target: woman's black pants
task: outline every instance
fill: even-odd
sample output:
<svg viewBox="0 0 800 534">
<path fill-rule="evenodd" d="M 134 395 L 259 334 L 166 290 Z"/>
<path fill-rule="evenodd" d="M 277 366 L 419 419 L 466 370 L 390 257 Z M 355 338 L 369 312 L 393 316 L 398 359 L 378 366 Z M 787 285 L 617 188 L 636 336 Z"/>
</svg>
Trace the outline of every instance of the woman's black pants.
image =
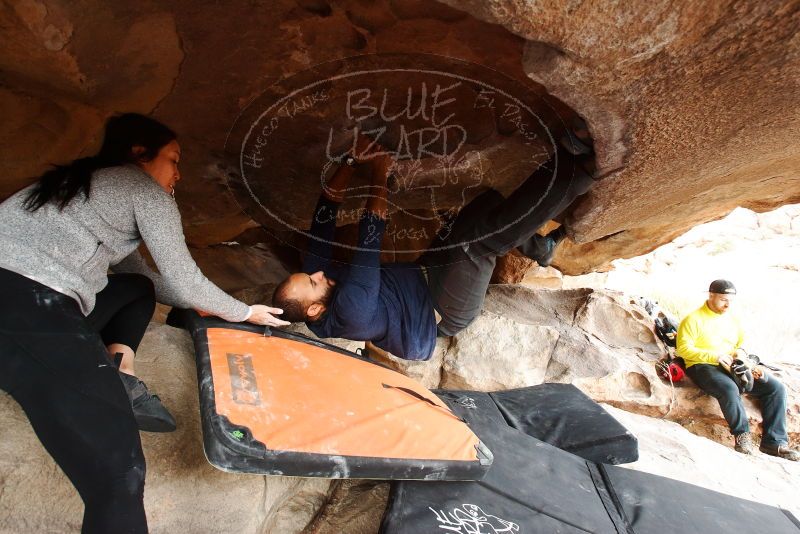
<svg viewBox="0 0 800 534">
<path fill-rule="evenodd" d="M 6 391 L 21 405 L 39 439 L 76 488 L 85 504 L 82 533 L 146 533 L 147 527 L 143 503 L 145 464 L 138 430 L 127 395 L 116 369 L 107 355 L 106 344 L 123 343 L 136 350 L 152 315 L 155 303 L 152 282 L 142 275 L 130 274 L 109 275 L 109 285 L 98 294 L 96 307 L 88 317 L 83 315 L 74 299 L 11 271 L 0 269 L 0 388 Z"/>
</svg>

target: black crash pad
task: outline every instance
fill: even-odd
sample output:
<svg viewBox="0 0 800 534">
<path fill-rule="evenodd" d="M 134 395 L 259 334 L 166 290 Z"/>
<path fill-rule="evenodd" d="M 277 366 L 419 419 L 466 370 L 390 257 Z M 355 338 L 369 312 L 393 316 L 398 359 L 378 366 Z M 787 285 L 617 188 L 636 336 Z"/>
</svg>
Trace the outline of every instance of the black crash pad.
<svg viewBox="0 0 800 534">
<path fill-rule="evenodd" d="M 436 390 L 436 394 L 469 409 L 469 405 L 480 399 L 480 404 L 486 408 L 479 417 L 490 417 L 535 438 L 591 461 L 614 464 L 633 462 L 638 459 L 638 441 L 627 429 L 597 403 L 571 384 L 543 384 L 534 386 L 504 391 L 487 393 L 472 391 Z"/>
<path fill-rule="evenodd" d="M 407 483 L 393 484 L 381 532 L 394 534 L 445 533 L 500 533 L 535 532 L 551 534 L 558 532 L 616 532 L 603 499 L 610 501 L 610 496 L 599 493 L 585 460 L 530 437 L 508 426 L 488 395 L 470 397 L 472 403 L 460 395 L 440 392 L 440 396 L 458 415 L 462 416 L 494 454 L 493 466 L 480 483 Z"/>
<path fill-rule="evenodd" d="M 441 392 L 440 396 L 456 414 L 462 417 L 495 454 L 493 466 L 483 480 L 476 482 L 420 482 L 406 481 L 393 483 L 381 528 L 382 534 L 413 534 L 424 533 L 471 534 L 526 533 L 531 534 L 578 533 L 617 534 L 751 532 L 798 534 L 800 530 L 796 519 L 789 513 L 773 507 L 733 497 L 699 487 L 620 467 L 595 463 L 554 447 L 510 427 L 498 417 L 499 410 L 490 396 L 477 395 L 467 398 L 464 394 Z"/>
<path fill-rule="evenodd" d="M 510 426 L 540 440 L 594 462 L 617 464 L 633 462 L 638 459 L 638 440 L 630 432 L 601 406 L 571 384 L 548 383 L 519 389 L 489 393 Z"/>
</svg>

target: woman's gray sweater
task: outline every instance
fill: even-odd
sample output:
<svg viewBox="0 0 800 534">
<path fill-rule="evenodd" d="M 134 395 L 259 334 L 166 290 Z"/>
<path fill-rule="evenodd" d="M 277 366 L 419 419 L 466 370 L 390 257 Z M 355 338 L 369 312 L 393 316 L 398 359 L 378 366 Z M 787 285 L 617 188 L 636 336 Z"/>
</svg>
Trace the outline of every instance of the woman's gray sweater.
<svg viewBox="0 0 800 534">
<path fill-rule="evenodd" d="M 96 294 L 106 286 L 108 270 L 145 274 L 154 282 L 157 300 L 168 305 L 202 310 L 231 321 L 244 321 L 249 312 L 248 306 L 228 295 L 203 276 L 187 249 L 176 202 L 147 173 L 133 165 L 100 169 L 93 174 L 89 199 L 80 193 L 61 211 L 51 202 L 32 213 L 22 206 L 33 185 L 22 190 L 0 204 L 0 266 L 41 283 L 75 299 L 87 316 L 94 307 Z M 137 250 L 143 240 L 161 274 L 152 272 Z"/>
</svg>

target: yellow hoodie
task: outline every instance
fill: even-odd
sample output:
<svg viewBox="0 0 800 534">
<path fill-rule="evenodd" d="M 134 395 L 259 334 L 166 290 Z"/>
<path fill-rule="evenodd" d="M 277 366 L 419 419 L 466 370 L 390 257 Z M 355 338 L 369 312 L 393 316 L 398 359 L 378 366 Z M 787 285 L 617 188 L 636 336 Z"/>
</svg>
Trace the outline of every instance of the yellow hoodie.
<svg viewBox="0 0 800 534">
<path fill-rule="evenodd" d="M 703 306 L 686 316 L 680 324 L 677 335 L 677 354 L 684 359 L 687 367 L 700 363 L 718 365 L 718 354 L 731 354 L 742 345 L 744 335 L 738 319 L 729 312 L 722 314 L 714 313 L 705 302 Z"/>
</svg>

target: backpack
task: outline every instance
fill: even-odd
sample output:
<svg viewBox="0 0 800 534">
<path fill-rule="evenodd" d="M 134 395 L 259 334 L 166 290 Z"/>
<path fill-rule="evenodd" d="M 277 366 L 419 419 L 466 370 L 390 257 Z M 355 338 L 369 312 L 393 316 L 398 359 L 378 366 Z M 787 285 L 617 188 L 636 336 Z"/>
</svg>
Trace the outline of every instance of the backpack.
<svg viewBox="0 0 800 534">
<path fill-rule="evenodd" d="M 667 346 L 667 354 L 656 362 L 656 371 L 660 377 L 673 383 L 682 380 L 685 375 L 685 365 L 683 359 L 673 355 L 673 350 L 676 346 L 678 322 L 672 315 L 660 308 L 657 301 L 643 297 L 635 297 L 631 302 L 643 307 L 654 322 L 654 329 L 657 336 Z"/>
</svg>

